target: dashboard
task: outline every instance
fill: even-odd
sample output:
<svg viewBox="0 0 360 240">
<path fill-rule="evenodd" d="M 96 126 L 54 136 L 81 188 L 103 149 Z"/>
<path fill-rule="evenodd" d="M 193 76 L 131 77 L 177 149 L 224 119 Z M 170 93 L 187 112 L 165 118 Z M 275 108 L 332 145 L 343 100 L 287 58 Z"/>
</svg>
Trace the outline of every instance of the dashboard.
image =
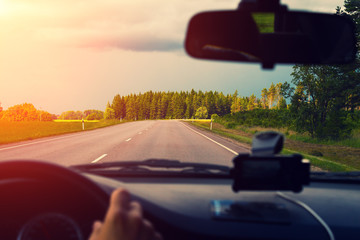
<svg viewBox="0 0 360 240">
<path fill-rule="evenodd" d="M 314 211 L 329 227 L 335 239 L 357 239 L 360 234 L 360 186 L 355 184 L 314 182 L 298 194 L 287 192 L 254 192 L 246 191 L 235 194 L 231 189 L 232 180 L 226 179 L 143 178 L 109 178 L 88 174 L 78 173 L 59 166 L 50 166 L 55 171 L 43 178 L 39 172 L 31 177 L 27 174 L 15 174 L 15 178 L 2 178 L 0 182 L 1 200 L 0 199 L 1 224 L 0 239 L 87 239 L 90 233 L 93 220 L 103 219 L 111 192 L 118 187 L 126 187 L 131 193 L 133 199 L 142 203 L 145 217 L 152 221 L 158 231 L 162 233 L 165 239 L 331 239 L 329 233 L 319 220 L 306 207 Z M 49 164 L 37 163 L 34 168 L 45 165 L 44 170 L 49 170 Z M 63 172 L 68 172 L 62 180 L 55 174 Z M 79 187 L 78 181 L 82 181 L 88 187 Z M 29 172 L 33 171 L 30 167 Z"/>
<path fill-rule="evenodd" d="M 246 191 L 234 194 L 231 188 L 232 181 L 228 179 L 133 179 L 111 179 L 88 175 L 92 179 L 110 194 L 113 189 L 123 187 L 129 189 L 135 199 L 141 202 L 149 219 L 153 221 L 158 230 L 164 235 L 164 239 L 330 239 L 327 232 L 318 220 L 303 207 L 281 196 L 285 196 L 303 203 L 314 211 L 327 223 L 336 239 L 357 239 L 360 234 L 360 185 L 350 184 L 326 183 L 313 183 L 298 194 L 287 192 L 254 192 Z M 213 200 L 235 203 L 241 203 L 243 207 L 235 210 L 230 218 L 218 216 L 214 213 Z M 280 211 L 269 209 L 275 206 L 280 206 Z"/>
</svg>

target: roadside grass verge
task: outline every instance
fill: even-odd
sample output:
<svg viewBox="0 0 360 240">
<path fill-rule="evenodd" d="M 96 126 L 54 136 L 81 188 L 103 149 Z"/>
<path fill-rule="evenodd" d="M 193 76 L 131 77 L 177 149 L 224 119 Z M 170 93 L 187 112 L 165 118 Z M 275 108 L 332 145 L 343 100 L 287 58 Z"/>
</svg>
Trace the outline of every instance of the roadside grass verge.
<svg viewBox="0 0 360 240">
<path fill-rule="evenodd" d="M 304 134 L 304 135 L 295 134 L 287 135 L 288 138 L 294 140 L 301 141 L 309 143 L 313 143 L 327 145 L 334 145 L 351 147 L 356 148 L 360 148 L 360 129 L 356 129 L 352 130 L 351 135 L 349 138 L 336 141 L 332 140 L 320 140 L 314 139 L 309 136 Z"/>
<path fill-rule="evenodd" d="M 234 123 L 222 123 L 229 129 L 234 129 L 241 130 L 246 133 L 254 134 L 261 131 L 266 131 L 271 130 L 278 131 L 284 134 L 287 139 L 309 143 L 327 145 L 332 145 L 343 146 L 347 147 L 360 148 L 360 129 L 353 129 L 349 138 L 344 139 L 340 140 L 324 140 L 316 139 L 312 138 L 309 134 L 303 133 L 304 134 L 297 133 L 293 131 L 286 128 L 268 128 L 256 126 L 250 127 L 238 125 Z"/>
<path fill-rule="evenodd" d="M 305 158 L 310 160 L 312 165 L 321 169 L 324 170 L 336 172 L 351 171 L 356 171 L 360 170 L 360 162 L 359 158 L 360 154 L 360 149 L 341 146 L 331 146 L 318 144 L 306 143 L 290 139 L 286 139 L 284 148 L 282 152 L 284 154 L 289 154 L 298 153 L 302 154 Z M 249 148 L 250 146 L 253 133 L 244 131 L 240 128 L 232 129 L 228 129 L 218 123 L 213 123 L 213 130 L 209 130 L 209 123 L 205 123 L 195 121 L 191 123 L 198 127 L 235 140 L 244 143 L 249 144 Z M 320 154 L 324 156 L 315 156 L 312 154 Z M 265 131 L 270 129 L 261 129 Z"/>
<path fill-rule="evenodd" d="M 0 120 L 0 144 L 10 143 L 15 142 L 34 139 L 44 137 L 76 132 L 82 131 L 82 125 L 81 120 L 77 121 L 63 121 L 41 122 L 33 121 L 25 122 L 12 122 L 8 121 Z M 88 121 L 84 123 L 85 130 L 90 130 L 105 127 L 121 123 L 117 120 L 101 120 L 99 121 Z"/>
</svg>

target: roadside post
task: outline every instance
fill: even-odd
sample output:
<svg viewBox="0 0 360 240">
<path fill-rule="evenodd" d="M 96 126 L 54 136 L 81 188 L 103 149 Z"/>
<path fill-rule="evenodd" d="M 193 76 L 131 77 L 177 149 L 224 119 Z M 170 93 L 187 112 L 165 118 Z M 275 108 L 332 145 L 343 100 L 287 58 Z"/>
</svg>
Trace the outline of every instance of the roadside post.
<svg viewBox="0 0 360 240">
<path fill-rule="evenodd" d="M 84 119 L 82 117 L 82 130 L 84 130 Z"/>
<path fill-rule="evenodd" d="M 210 128 L 210 130 L 212 130 L 212 126 L 213 120 L 211 117 Z"/>
</svg>

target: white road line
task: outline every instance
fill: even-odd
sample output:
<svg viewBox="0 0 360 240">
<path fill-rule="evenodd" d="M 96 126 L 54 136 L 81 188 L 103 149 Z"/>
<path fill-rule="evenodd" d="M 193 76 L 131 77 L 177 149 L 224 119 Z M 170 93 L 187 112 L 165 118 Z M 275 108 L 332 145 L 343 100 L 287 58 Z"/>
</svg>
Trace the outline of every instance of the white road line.
<svg viewBox="0 0 360 240">
<path fill-rule="evenodd" d="M 58 137 L 51 139 L 40 141 L 33 142 L 24 144 L 17 145 L 9 147 L 1 148 L 0 147 L 0 151 L 11 149 L 12 149 L 25 146 L 32 145 L 40 143 L 48 142 L 60 139 L 72 137 L 74 136 L 65 136 L 63 137 Z"/>
<path fill-rule="evenodd" d="M 102 159 L 108 155 L 106 154 L 104 154 L 102 155 L 96 159 L 91 162 L 91 163 L 95 163 L 101 160 Z"/>
<path fill-rule="evenodd" d="M 125 140 L 127 142 L 131 140 L 133 138 L 127 138 L 129 139 Z"/>
<path fill-rule="evenodd" d="M 237 155 L 239 154 L 235 151 L 223 145 L 201 133 L 196 131 L 193 129 L 187 126 L 183 123 L 179 122 L 182 124 L 190 130 L 198 134 L 211 141 L 220 146 L 229 151 L 235 155 Z"/>
</svg>

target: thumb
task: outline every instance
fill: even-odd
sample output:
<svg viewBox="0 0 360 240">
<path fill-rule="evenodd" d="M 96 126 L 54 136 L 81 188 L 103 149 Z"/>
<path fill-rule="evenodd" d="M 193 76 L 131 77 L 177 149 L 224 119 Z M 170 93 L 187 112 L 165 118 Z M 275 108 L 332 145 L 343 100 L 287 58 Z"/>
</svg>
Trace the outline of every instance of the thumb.
<svg viewBox="0 0 360 240">
<path fill-rule="evenodd" d="M 117 189 L 112 193 L 110 201 L 110 208 L 120 209 L 125 211 L 129 210 L 131 200 L 130 198 L 130 194 L 124 189 L 121 188 Z"/>
<path fill-rule="evenodd" d="M 96 221 L 93 223 L 93 227 L 91 235 L 90 234 L 89 240 L 97 240 L 99 235 L 100 235 L 101 230 L 102 226 L 102 222 L 100 221 Z"/>
</svg>

